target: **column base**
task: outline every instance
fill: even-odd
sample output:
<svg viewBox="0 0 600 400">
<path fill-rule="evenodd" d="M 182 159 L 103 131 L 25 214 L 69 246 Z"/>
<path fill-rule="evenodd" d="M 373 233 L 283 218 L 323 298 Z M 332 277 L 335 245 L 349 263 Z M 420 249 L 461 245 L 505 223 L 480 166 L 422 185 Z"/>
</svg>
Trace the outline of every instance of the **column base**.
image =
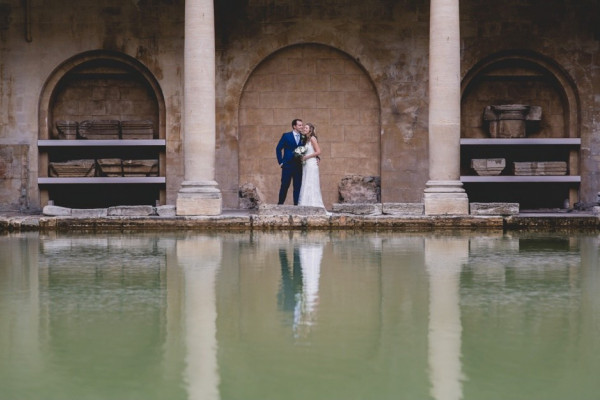
<svg viewBox="0 0 600 400">
<path fill-rule="evenodd" d="M 222 210 L 222 199 L 218 184 L 214 181 L 184 181 L 178 193 L 176 204 L 176 215 L 183 216 L 221 215 Z"/>
<path fill-rule="evenodd" d="M 469 215 L 469 202 L 468 197 L 463 188 L 462 182 L 458 181 L 427 181 L 424 193 L 424 203 L 425 215 Z"/>
</svg>

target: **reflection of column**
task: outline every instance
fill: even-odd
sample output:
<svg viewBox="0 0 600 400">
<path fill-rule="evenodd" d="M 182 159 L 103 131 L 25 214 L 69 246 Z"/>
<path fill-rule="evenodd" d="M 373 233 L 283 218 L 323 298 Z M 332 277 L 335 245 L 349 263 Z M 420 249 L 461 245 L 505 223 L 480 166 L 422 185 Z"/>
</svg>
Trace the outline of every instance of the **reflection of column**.
<svg viewBox="0 0 600 400">
<path fill-rule="evenodd" d="M 454 214 L 468 214 L 468 199 L 460 179 L 460 40 L 459 17 L 459 0 L 431 0 L 430 7 L 429 116 L 429 179 L 424 195 L 425 213 L 429 215 Z"/>
<path fill-rule="evenodd" d="M 461 266 L 468 258 L 468 239 L 432 238 L 427 238 L 425 245 L 425 260 L 430 282 L 429 289 L 430 298 L 429 313 L 429 333 L 428 338 L 430 379 L 432 387 L 431 394 L 437 400 L 453 400 L 462 398 L 461 335 L 462 331 L 459 301 L 460 301 L 459 288 Z"/>
<path fill-rule="evenodd" d="M 178 215 L 217 215 L 221 213 L 221 193 L 215 180 L 215 169 L 216 118 L 215 109 L 215 57 L 214 12 L 213 0 L 185 0 L 184 77 L 184 181 L 178 195 L 176 207 Z"/>
<path fill-rule="evenodd" d="M 217 315 L 215 287 L 216 274 L 220 266 L 221 258 L 221 241 L 216 238 L 196 236 L 190 238 L 177 240 L 177 258 L 179 266 L 183 269 L 185 278 L 184 315 L 187 351 L 186 362 L 186 379 L 188 387 L 189 399 L 194 400 L 198 399 L 207 400 L 219 398 L 218 386 L 219 382 L 217 359 L 216 319 Z"/>
</svg>

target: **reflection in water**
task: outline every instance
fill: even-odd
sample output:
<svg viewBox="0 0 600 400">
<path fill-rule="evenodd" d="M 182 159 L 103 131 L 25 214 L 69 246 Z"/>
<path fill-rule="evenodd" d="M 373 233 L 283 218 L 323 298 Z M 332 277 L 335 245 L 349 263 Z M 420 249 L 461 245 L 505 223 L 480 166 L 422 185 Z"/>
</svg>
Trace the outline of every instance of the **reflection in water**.
<svg viewBox="0 0 600 400">
<path fill-rule="evenodd" d="M 321 263 L 323 252 L 323 244 L 313 243 L 301 244 L 299 249 L 302 272 L 302 291 L 297 302 L 294 312 L 294 331 L 296 336 L 301 337 L 306 335 L 315 321 L 319 293 L 319 282 Z"/>
<path fill-rule="evenodd" d="M 319 296 L 319 283 L 324 243 L 299 242 L 294 244 L 293 251 L 293 262 L 290 270 L 287 249 L 283 247 L 279 249 L 279 256 L 281 271 L 281 283 L 278 298 L 279 307 L 284 311 L 293 313 L 293 331 L 296 338 L 306 337 L 310 331 L 310 327 L 315 323 L 317 307 Z"/>
<path fill-rule="evenodd" d="M 56 235 L 0 235 L 0 398 L 89 399 L 99 398 L 190 399 L 375 399 L 408 398 L 444 400 L 504 398 L 597 398 L 597 373 L 600 368 L 600 238 L 596 235 L 572 236 L 506 235 L 462 237 L 389 233 L 289 233 L 240 234 Z"/>
<path fill-rule="evenodd" d="M 217 238 L 210 238 L 196 237 L 177 241 L 177 258 L 179 267 L 183 269 L 185 280 L 184 313 L 185 335 L 187 348 L 185 377 L 187 384 L 187 389 L 190 400 L 214 400 L 219 399 L 218 385 L 219 381 L 217 361 L 217 348 L 216 325 L 217 311 L 215 289 L 216 274 L 221 262 L 221 240 Z"/>
<path fill-rule="evenodd" d="M 459 300 L 460 274 L 463 263 L 467 262 L 468 250 L 468 239 L 427 238 L 425 242 L 425 259 L 427 271 L 429 275 L 429 333 L 428 337 L 429 349 L 429 369 L 432 388 L 431 393 L 435 400 L 457 400 L 462 399 L 462 383 L 463 379 L 461 361 L 461 338 L 462 330 Z"/>
</svg>

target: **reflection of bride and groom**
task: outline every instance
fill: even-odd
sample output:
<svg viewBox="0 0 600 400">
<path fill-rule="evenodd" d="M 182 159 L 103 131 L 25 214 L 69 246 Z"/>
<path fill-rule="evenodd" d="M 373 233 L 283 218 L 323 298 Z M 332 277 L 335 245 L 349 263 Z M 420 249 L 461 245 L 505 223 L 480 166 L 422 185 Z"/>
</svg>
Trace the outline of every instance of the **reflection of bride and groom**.
<svg viewBox="0 0 600 400">
<path fill-rule="evenodd" d="M 290 184 L 293 180 L 293 197 L 294 205 L 318 207 L 324 208 L 320 186 L 319 169 L 318 162 L 321 151 L 318 143 L 314 125 L 310 123 L 305 124 L 299 119 L 293 119 L 292 124 L 293 131 L 283 134 L 276 148 L 277 159 L 282 171 L 278 204 L 284 204 Z M 305 153 L 298 151 L 305 149 Z"/>
<path fill-rule="evenodd" d="M 306 334 L 315 321 L 319 294 L 320 270 L 324 244 L 320 243 L 304 243 L 294 246 L 292 268 L 290 268 L 286 248 L 279 248 L 279 254 L 282 278 L 280 290 L 278 295 L 279 305 L 284 311 L 293 313 L 293 329 L 295 337 L 300 337 Z"/>
</svg>

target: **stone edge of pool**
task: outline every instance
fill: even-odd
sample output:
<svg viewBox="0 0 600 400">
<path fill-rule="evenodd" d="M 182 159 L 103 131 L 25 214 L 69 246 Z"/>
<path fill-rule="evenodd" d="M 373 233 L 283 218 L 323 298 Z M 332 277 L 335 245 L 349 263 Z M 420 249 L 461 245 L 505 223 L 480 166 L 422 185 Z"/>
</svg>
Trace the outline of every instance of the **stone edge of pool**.
<svg viewBox="0 0 600 400">
<path fill-rule="evenodd" d="M 54 216 L 15 214 L 0 214 L 0 232 L 14 232 L 37 231 L 43 232 L 60 231 L 157 231 L 192 230 L 215 231 L 278 230 L 386 230 L 409 231 L 455 230 L 492 230 L 503 231 L 507 230 L 548 231 L 573 230 L 600 231 L 600 216 L 585 214 L 540 214 L 504 216 L 477 216 L 469 215 L 457 216 L 397 215 L 361 215 L 341 214 L 319 215 L 299 215 L 291 214 L 269 215 L 235 212 L 225 212 L 218 216 L 197 216 L 193 217 L 173 216 L 168 217 L 154 216 L 112 216 L 90 217 Z"/>
</svg>

